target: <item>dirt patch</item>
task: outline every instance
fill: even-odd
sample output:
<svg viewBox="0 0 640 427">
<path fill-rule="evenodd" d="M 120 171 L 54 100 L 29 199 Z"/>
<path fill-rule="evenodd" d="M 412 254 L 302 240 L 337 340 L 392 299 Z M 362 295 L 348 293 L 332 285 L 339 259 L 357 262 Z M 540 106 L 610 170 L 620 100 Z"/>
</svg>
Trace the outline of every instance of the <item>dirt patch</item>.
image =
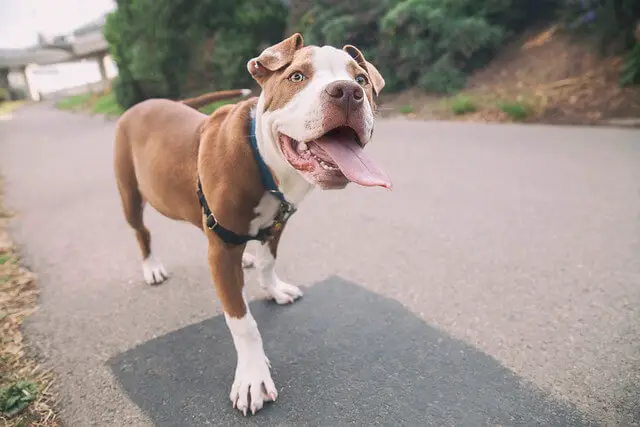
<svg viewBox="0 0 640 427">
<path fill-rule="evenodd" d="M 42 368 L 36 360 L 27 353 L 28 349 L 21 331 L 21 325 L 25 318 L 37 309 L 38 290 L 36 286 L 36 276 L 21 265 L 19 255 L 7 231 L 10 213 L 3 209 L 2 183 L 0 180 L 0 422 L 2 426 L 12 427 L 23 426 L 44 426 L 51 427 L 60 425 L 55 408 L 55 397 L 51 389 L 54 377 L 52 373 Z"/>
<path fill-rule="evenodd" d="M 533 33 L 529 33 L 508 44 L 496 58 L 484 69 L 471 76 L 466 87 L 459 96 L 469 97 L 477 106 L 477 111 L 468 114 L 454 115 L 451 107 L 455 99 L 445 99 L 411 91 L 411 97 L 401 94 L 384 99 L 381 108 L 386 114 L 397 113 L 402 102 L 410 102 L 419 107 L 412 112 L 413 117 L 424 119 L 453 119 L 467 121 L 507 122 L 516 120 L 540 123 L 594 125 L 621 118 L 640 118 L 640 86 L 621 88 L 617 85 L 623 60 L 618 56 L 600 56 L 593 46 L 584 41 L 576 40 L 555 26 Z M 526 118 L 515 119 L 510 110 L 500 104 L 518 104 L 527 110 Z"/>
</svg>

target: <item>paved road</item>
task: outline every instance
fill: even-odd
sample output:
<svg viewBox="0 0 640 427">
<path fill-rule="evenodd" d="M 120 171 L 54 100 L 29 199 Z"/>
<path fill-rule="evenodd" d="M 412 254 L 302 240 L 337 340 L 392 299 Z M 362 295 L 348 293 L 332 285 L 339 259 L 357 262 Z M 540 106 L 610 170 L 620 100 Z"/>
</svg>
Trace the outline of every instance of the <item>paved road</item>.
<svg viewBox="0 0 640 427">
<path fill-rule="evenodd" d="M 0 122 L 0 167 L 6 176 L 9 203 L 19 214 L 14 230 L 31 267 L 40 274 L 41 310 L 28 321 L 27 332 L 59 372 L 68 425 L 240 425 L 266 422 L 272 425 L 603 425 L 640 424 L 640 132 L 631 130 L 380 121 L 372 151 L 386 166 L 396 185 L 393 193 L 353 187 L 341 192 L 313 193 L 293 219 L 281 251 L 280 275 L 308 288 L 302 301 L 286 308 L 264 302 L 252 272 L 248 274 L 249 294 L 272 361 L 281 399 L 253 418 L 242 419 L 226 400 L 235 361 L 230 337 L 224 326 L 205 261 L 205 240 L 196 229 L 147 213 L 156 253 L 173 275 L 170 281 L 158 288 L 144 285 L 135 241 L 122 216 L 111 170 L 113 122 L 55 111 L 42 104 L 19 111 L 12 120 Z"/>
</svg>

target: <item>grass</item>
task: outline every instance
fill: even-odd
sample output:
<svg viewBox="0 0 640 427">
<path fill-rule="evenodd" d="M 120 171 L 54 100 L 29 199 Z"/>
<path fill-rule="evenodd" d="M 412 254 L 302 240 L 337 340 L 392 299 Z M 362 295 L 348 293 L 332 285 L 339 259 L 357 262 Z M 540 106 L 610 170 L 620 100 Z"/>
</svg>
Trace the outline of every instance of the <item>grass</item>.
<svg viewBox="0 0 640 427">
<path fill-rule="evenodd" d="M 476 112 L 478 108 L 475 102 L 470 98 L 466 96 L 456 96 L 451 103 L 451 111 L 456 115 L 461 115 Z"/>
<path fill-rule="evenodd" d="M 0 116 L 7 115 L 14 111 L 18 108 L 26 103 L 28 101 L 21 100 L 17 100 L 19 101 L 0 101 Z"/>
<path fill-rule="evenodd" d="M 56 105 L 57 108 L 69 111 L 81 111 L 96 114 L 102 114 L 107 116 L 116 117 L 122 114 L 124 110 L 117 102 L 112 92 L 108 92 L 100 95 L 88 93 L 70 96 L 59 101 Z M 231 99 L 214 102 L 199 109 L 203 113 L 209 115 L 222 106 L 239 101 Z"/>
<path fill-rule="evenodd" d="M 50 388 L 54 379 L 53 374 L 40 366 L 37 361 L 27 355 L 27 350 L 21 330 L 21 325 L 25 318 L 36 310 L 38 291 L 35 280 L 35 275 L 21 266 L 18 253 L 7 232 L 7 228 L 10 214 L 2 209 L 2 182 L 0 182 L 0 425 L 4 427 L 34 426 L 55 427 L 59 426 L 55 404 L 55 397 Z"/>
<path fill-rule="evenodd" d="M 94 94 L 88 93 L 83 94 L 75 95 L 67 97 L 63 99 L 56 104 L 56 107 L 63 110 L 78 110 L 86 108 L 89 104 Z"/>
<path fill-rule="evenodd" d="M 509 116 L 512 120 L 517 121 L 521 121 L 525 119 L 529 116 L 531 109 L 529 105 L 525 103 L 521 102 L 500 101 L 496 104 L 500 110 Z"/>
<path fill-rule="evenodd" d="M 227 100 L 217 101 L 200 108 L 199 111 L 200 111 L 205 114 L 209 115 L 213 113 L 214 111 L 223 106 L 232 103 L 237 102 L 237 100 L 230 99 L 232 100 Z"/>
<path fill-rule="evenodd" d="M 70 96 L 59 101 L 56 105 L 57 108 L 69 111 L 80 111 L 89 112 L 95 114 L 102 114 L 108 116 L 120 116 L 124 111 L 116 101 L 112 92 L 107 92 L 102 94 L 86 93 Z"/>
<path fill-rule="evenodd" d="M 103 114 L 109 116 L 119 116 L 125 111 L 117 102 L 113 93 L 111 92 L 104 95 L 98 97 L 93 105 L 93 112 L 99 114 Z"/>
<path fill-rule="evenodd" d="M 413 105 L 409 104 L 405 105 L 403 105 L 398 107 L 398 111 L 402 114 L 410 114 L 414 112 L 414 108 Z"/>
</svg>

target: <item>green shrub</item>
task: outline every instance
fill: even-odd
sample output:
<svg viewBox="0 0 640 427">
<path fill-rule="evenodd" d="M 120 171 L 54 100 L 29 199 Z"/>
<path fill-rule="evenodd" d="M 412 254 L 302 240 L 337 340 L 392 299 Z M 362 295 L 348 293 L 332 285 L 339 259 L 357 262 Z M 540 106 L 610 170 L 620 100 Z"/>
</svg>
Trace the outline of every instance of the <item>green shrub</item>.
<svg viewBox="0 0 640 427">
<path fill-rule="evenodd" d="M 498 102 L 498 108 L 505 113 L 512 119 L 517 121 L 521 121 L 525 119 L 529 115 L 530 111 L 529 106 L 523 103 L 517 102 Z"/>
<path fill-rule="evenodd" d="M 409 114 L 413 113 L 414 109 L 413 105 L 407 104 L 408 105 L 403 105 L 398 108 L 398 111 L 402 114 Z"/>
<path fill-rule="evenodd" d="M 164 0 L 118 0 L 116 10 L 109 15 L 104 31 L 113 58 L 119 69 L 119 77 L 113 85 L 116 100 L 122 107 L 127 108 L 145 99 L 156 97 L 175 99 L 188 96 L 195 92 L 236 88 L 244 86 L 251 80 L 246 68 L 246 62 L 262 49 L 282 39 L 286 22 L 286 8 L 281 0 L 264 0 L 258 4 L 250 0 L 237 0 L 233 2 L 222 0 L 204 0 L 196 2 Z"/>
<path fill-rule="evenodd" d="M 448 93 L 454 92 L 464 87 L 466 74 L 478 65 L 474 60 L 477 55 L 486 51 L 492 52 L 504 38 L 504 31 L 500 26 L 492 24 L 479 14 L 474 16 L 466 15 L 467 10 L 455 6 L 466 2 L 451 2 L 436 0 L 404 0 L 391 9 L 382 19 L 380 56 L 383 63 L 393 67 L 393 71 L 388 69 L 388 73 L 393 73 L 397 80 L 392 87 L 406 87 L 418 85 L 425 90 Z"/>
<path fill-rule="evenodd" d="M 354 44 L 379 67 L 387 83 L 385 90 L 393 91 L 416 86 L 428 91 L 450 93 L 462 88 L 469 72 L 486 64 L 504 40 L 512 33 L 520 31 L 555 10 L 552 6 L 561 0 L 488 0 L 480 2 L 476 0 L 364 0 L 348 2 L 333 0 L 321 0 L 316 2 L 307 2 L 307 8 L 296 28 L 303 33 L 306 41 L 313 44 L 325 44 L 341 47 L 345 44 Z M 293 0 L 296 13 L 305 6 L 301 0 Z"/>
<path fill-rule="evenodd" d="M 109 116 L 118 116 L 123 113 L 123 109 L 117 102 L 113 93 L 109 93 L 99 97 L 93 106 L 93 113 L 103 114 Z"/>
<path fill-rule="evenodd" d="M 604 52 L 610 52 L 619 53 L 630 48 L 635 44 L 634 31 L 640 18 L 640 3 L 636 0 L 566 0 L 560 15 L 569 29 L 594 39 Z"/>
<path fill-rule="evenodd" d="M 88 106 L 91 99 L 92 95 L 91 93 L 84 93 L 82 94 L 74 95 L 64 98 L 56 103 L 56 107 L 63 110 L 76 110 L 84 108 Z"/>
<path fill-rule="evenodd" d="M 602 52 L 609 54 L 625 53 L 625 59 L 623 69 L 620 78 L 620 85 L 636 84 L 640 83 L 640 52 L 638 36 L 635 32 L 640 18 L 640 1 L 636 0 L 567 0 L 562 10 L 562 19 L 570 30 L 594 40 Z"/>
<path fill-rule="evenodd" d="M 200 111 L 205 114 L 209 115 L 213 113 L 214 111 L 223 106 L 232 103 L 236 102 L 238 101 L 230 100 L 224 100 L 220 101 L 217 101 L 200 108 L 199 111 Z"/>
<path fill-rule="evenodd" d="M 624 62 L 620 77 L 620 85 L 623 86 L 634 84 L 640 84 L 640 42 L 638 42 L 625 56 Z"/>
<path fill-rule="evenodd" d="M 21 412 L 36 398 L 38 390 L 36 384 L 28 381 L 19 381 L 5 388 L 0 389 L 0 413 L 8 417 L 13 417 Z"/>
<path fill-rule="evenodd" d="M 452 101 L 451 108 L 452 112 L 456 115 L 461 115 L 477 111 L 477 107 L 474 101 L 472 101 L 469 97 L 463 96 L 458 96 Z"/>
</svg>

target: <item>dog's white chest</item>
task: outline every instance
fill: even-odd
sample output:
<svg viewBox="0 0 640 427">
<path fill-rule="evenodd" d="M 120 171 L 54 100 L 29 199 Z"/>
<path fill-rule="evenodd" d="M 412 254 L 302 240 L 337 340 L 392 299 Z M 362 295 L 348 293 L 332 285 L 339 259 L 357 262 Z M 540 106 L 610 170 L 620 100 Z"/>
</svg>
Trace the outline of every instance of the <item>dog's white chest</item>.
<svg viewBox="0 0 640 427">
<path fill-rule="evenodd" d="M 249 235 L 255 236 L 261 229 L 266 228 L 272 225 L 281 203 L 276 197 L 266 191 L 258 204 L 254 209 L 255 217 L 250 223 L 249 230 Z"/>
</svg>

